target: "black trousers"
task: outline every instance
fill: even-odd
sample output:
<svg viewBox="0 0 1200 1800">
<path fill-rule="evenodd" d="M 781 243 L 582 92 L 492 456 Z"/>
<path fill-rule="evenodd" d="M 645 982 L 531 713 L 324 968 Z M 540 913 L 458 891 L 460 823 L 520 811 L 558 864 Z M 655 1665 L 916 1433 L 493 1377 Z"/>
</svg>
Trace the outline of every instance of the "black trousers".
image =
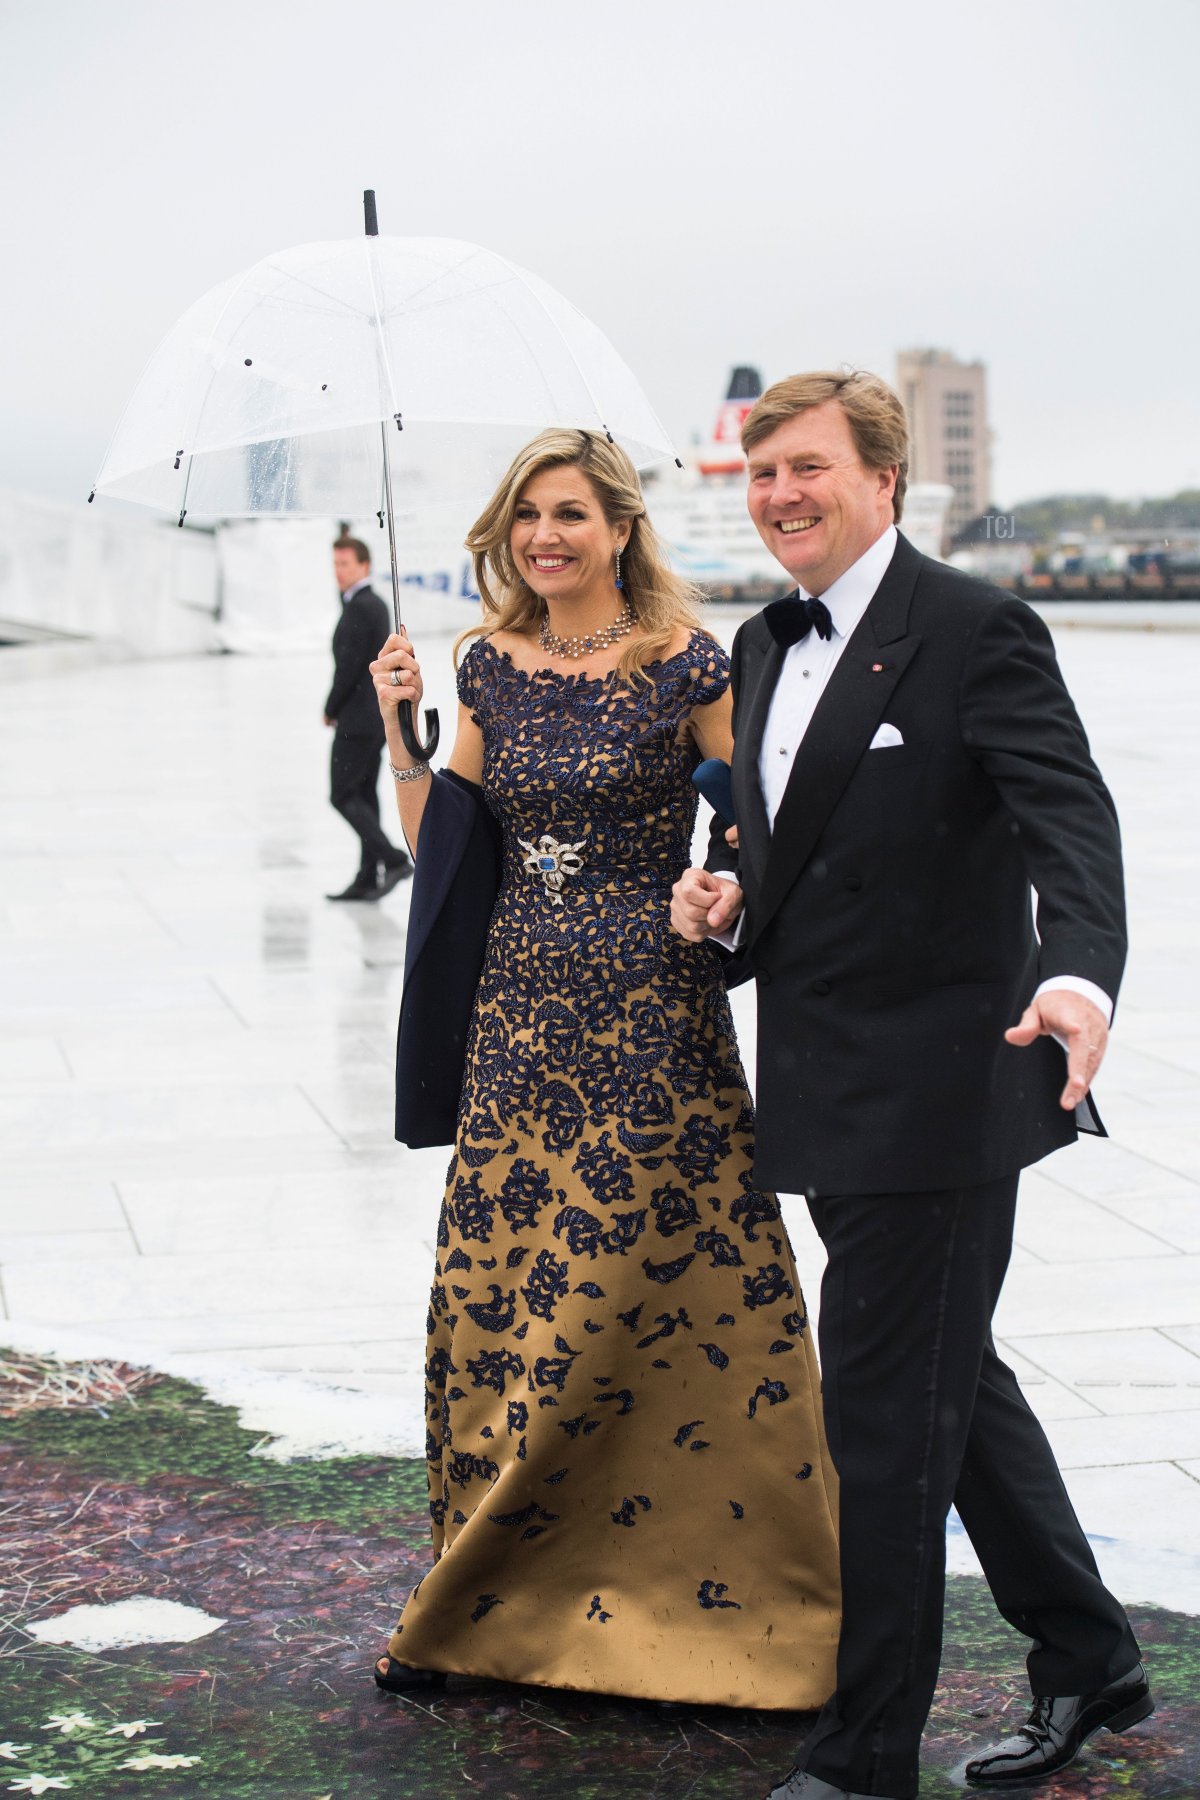
<svg viewBox="0 0 1200 1800">
<path fill-rule="evenodd" d="M 335 728 L 331 755 L 330 802 L 360 839 L 360 875 L 374 881 L 378 864 L 394 866 L 406 856 L 386 835 L 381 827 L 378 797 L 379 762 L 385 739 L 378 736 L 351 735 Z"/>
<path fill-rule="evenodd" d="M 827 1252 L 819 1330 L 826 1429 L 840 1484 L 840 1551 L 844 1606 L 835 1691 L 800 1750 L 799 1765 L 836 1787 L 905 1800 L 917 1795 L 920 1740 L 939 1672 L 945 1580 L 945 1521 L 954 1502 L 1003 1616 L 1034 1642 L 1027 1659 L 1032 1691 L 1046 1695 L 1084 1693 L 1132 1669 L 1140 1654 L 1124 1612 L 1103 1583 L 1041 1427 L 994 1347 L 990 1325 L 1010 1256 L 1018 1177 L 983 1186 L 926 1194 L 833 1197 L 810 1202 L 810 1211 Z"/>
</svg>

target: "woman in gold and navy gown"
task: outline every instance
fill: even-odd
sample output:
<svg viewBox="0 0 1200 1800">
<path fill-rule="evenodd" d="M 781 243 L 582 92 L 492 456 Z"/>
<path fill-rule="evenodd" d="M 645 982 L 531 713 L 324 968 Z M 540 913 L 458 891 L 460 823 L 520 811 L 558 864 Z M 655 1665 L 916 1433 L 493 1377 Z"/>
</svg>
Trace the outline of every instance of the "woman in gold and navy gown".
<svg viewBox="0 0 1200 1800">
<path fill-rule="evenodd" d="M 839 1620 L 835 1480 L 823 1438 L 817 1369 L 803 1296 L 776 1199 L 752 1185 L 753 1116 L 716 953 L 672 933 L 670 888 L 688 862 L 697 804 L 690 777 L 699 757 L 731 754 L 728 664 L 657 545 L 630 460 L 598 433 L 547 431 L 520 453 L 470 536 L 486 622 L 459 666 L 459 725 L 449 768 L 481 791 L 503 834 L 503 873 L 472 1017 L 456 1139 L 440 1223 L 429 1317 L 426 1417 L 434 1564 L 408 1600 L 375 1679 L 396 1691 L 441 1683 L 447 1672 L 677 1701 L 778 1708 L 819 1708 L 832 1689 Z M 422 698 L 420 671 L 407 637 L 392 637 L 374 666 L 406 836 L 420 862 L 420 822 L 432 779 L 401 744 L 395 706 Z"/>
</svg>

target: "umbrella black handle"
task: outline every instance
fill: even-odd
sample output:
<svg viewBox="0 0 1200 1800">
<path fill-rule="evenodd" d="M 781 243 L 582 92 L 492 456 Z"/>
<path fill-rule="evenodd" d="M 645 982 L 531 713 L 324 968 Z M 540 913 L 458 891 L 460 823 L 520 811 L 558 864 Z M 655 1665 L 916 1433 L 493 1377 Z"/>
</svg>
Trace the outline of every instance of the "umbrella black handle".
<svg viewBox="0 0 1200 1800">
<path fill-rule="evenodd" d="M 365 223 L 365 235 L 372 236 L 379 236 L 375 190 L 365 190 L 363 198 Z"/>
<path fill-rule="evenodd" d="M 440 738 L 439 716 L 436 709 L 426 709 L 424 716 L 427 741 L 422 742 L 416 731 L 413 702 L 404 699 L 397 708 L 397 721 L 401 737 L 408 754 L 418 761 L 428 761 L 436 752 Z"/>
</svg>

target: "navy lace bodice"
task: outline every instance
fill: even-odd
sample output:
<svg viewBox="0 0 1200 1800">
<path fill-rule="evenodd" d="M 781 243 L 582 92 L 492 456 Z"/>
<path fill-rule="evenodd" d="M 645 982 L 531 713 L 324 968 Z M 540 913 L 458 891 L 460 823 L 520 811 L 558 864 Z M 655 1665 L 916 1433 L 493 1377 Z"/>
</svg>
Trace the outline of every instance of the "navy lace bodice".
<svg viewBox="0 0 1200 1800">
<path fill-rule="evenodd" d="M 698 757 L 685 726 L 692 709 L 717 699 L 728 686 L 728 661 L 721 647 L 697 632 L 684 651 L 651 667 L 652 681 L 628 687 L 613 676 L 564 675 L 551 670 L 523 671 L 485 639 L 471 648 L 459 673 L 459 693 L 481 727 L 485 745 L 484 790 L 505 831 L 505 884 L 524 880 L 525 845 L 548 833 L 561 842 L 584 841 L 582 886 L 630 883 L 640 887 L 673 883 L 688 861 L 698 801 L 689 777 Z"/>
</svg>

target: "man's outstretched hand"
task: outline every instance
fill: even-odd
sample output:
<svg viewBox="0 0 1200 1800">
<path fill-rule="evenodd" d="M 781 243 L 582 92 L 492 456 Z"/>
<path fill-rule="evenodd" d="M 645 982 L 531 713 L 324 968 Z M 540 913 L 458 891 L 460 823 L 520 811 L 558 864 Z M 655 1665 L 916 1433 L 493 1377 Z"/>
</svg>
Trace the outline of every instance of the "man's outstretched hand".
<svg viewBox="0 0 1200 1800">
<path fill-rule="evenodd" d="M 1084 996 L 1067 989 L 1050 989 L 1036 998 L 1026 1009 L 1019 1023 L 1005 1032 L 1006 1042 L 1021 1047 L 1029 1045 L 1039 1036 L 1052 1035 L 1064 1044 L 1067 1054 L 1068 1079 L 1059 1101 L 1063 1109 L 1072 1112 L 1087 1094 L 1103 1059 L 1108 1039 L 1108 1026 L 1100 1009 Z"/>
<path fill-rule="evenodd" d="M 730 929 L 743 909 L 744 899 L 742 889 L 736 881 L 719 877 L 700 867 L 689 867 L 674 885 L 671 908 L 671 923 L 675 930 L 688 941 L 701 942 L 714 933 L 720 933 Z"/>
</svg>

